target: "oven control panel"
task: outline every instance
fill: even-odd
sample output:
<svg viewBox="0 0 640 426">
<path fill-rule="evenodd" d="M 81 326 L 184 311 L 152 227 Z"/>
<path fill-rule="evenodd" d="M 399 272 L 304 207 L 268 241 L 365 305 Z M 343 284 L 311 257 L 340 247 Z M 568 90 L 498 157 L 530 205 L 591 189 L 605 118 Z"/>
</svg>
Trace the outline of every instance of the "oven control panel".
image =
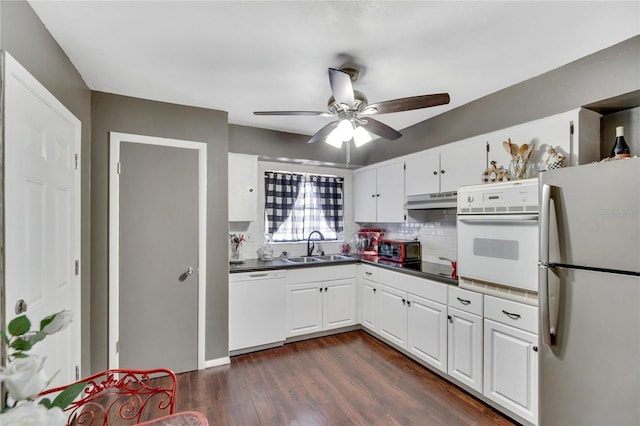
<svg viewBox="0 0 640 426">
<path fill-rule="evenodd" d="M 502 214 L 525 213 L 538 213 L 538 178 L 524 180 L 504 182 L 460 187 L 458 193 L 458 214 Z"/>
</svg>

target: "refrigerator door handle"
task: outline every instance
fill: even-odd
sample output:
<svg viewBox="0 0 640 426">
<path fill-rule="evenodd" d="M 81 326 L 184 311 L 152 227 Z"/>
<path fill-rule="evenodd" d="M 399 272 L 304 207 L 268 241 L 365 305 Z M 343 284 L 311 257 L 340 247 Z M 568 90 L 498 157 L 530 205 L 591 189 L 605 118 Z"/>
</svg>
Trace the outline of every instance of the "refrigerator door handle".
<svg viewBox="0 0 640 426">
<path fill-rule="evenodd" d="M 549 249 L 549 231 L 550 217 L 551 189 L 550 185 L 544 184 L 541 191 L 539 233 L 539 284 L 540 306 L 541 324 L 543 343 L 550 347 L 555 344 L 555 326 L 551 325 L 548 275 Z"/>
</svg>

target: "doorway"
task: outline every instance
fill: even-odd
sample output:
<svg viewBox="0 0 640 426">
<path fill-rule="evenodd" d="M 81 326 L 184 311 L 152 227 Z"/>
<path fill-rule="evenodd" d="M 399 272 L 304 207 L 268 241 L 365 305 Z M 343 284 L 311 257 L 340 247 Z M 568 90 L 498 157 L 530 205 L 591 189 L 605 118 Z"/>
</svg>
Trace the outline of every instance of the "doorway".
<svg viewBox="0 0 640 426">
<path fill-rule="evenodd" d="M 170 368 L 176 373 L 204 368 L 204 337 L 206 265 L 206 143 L 111 132 L 110 137 L 109 299 L 109 368 L 149 369 L 159 367 Z"/>
</svg>

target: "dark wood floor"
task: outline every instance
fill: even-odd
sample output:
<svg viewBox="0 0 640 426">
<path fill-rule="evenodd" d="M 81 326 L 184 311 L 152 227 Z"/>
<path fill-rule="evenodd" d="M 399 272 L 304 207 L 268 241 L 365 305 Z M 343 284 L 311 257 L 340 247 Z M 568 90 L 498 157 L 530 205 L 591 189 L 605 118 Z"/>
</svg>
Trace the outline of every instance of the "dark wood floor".
<svg viewBox="0 0 640 426">
<path fill-rule="evenodd" d="M 202 412 L 212 425 L 460 425 L 510 425 L 514 423 L 493 409 L 361 330 L 337 335 L 288 344 L 279 348 L 232 357 L 230 365 L 178 375 L 178 393 L 176 411 L 193 410 Z"/>
</svg>

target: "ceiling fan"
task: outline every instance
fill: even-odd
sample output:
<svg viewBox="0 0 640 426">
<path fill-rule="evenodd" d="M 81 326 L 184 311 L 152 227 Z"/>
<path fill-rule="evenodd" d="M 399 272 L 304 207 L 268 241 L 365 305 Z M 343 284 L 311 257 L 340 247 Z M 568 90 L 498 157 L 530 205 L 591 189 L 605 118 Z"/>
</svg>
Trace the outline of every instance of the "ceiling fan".
<svg viewBox="0 0 640 426">
<path fill-rule="evenodd" d="M 254 115 L 309 115 L 331 117 L 337 117 L 337 120 L 330 122 L 313 135 L 307 143 L 313 143 L 323 140 L 328 143 L 339 148 L 343 142 L 347 142 L 352 139 L 357 147 L 372 140 L 371 133 L 389 140 L 398 139 L 403 134 L 383 123 L 368 116 L 372 115 L 398 112 L 419 109 L 446 104 L 451 100 L 447 93 L 425 95 L 402 98 L 369 104 L 365 94 L 353 89 L 352 83 L 358 79 L 358 70 L 351 68 L 335 69 L 329 67 L 328 72 L 332 95 L 328 101 L 328 111 L 255 111 Z"/>
</svg>

